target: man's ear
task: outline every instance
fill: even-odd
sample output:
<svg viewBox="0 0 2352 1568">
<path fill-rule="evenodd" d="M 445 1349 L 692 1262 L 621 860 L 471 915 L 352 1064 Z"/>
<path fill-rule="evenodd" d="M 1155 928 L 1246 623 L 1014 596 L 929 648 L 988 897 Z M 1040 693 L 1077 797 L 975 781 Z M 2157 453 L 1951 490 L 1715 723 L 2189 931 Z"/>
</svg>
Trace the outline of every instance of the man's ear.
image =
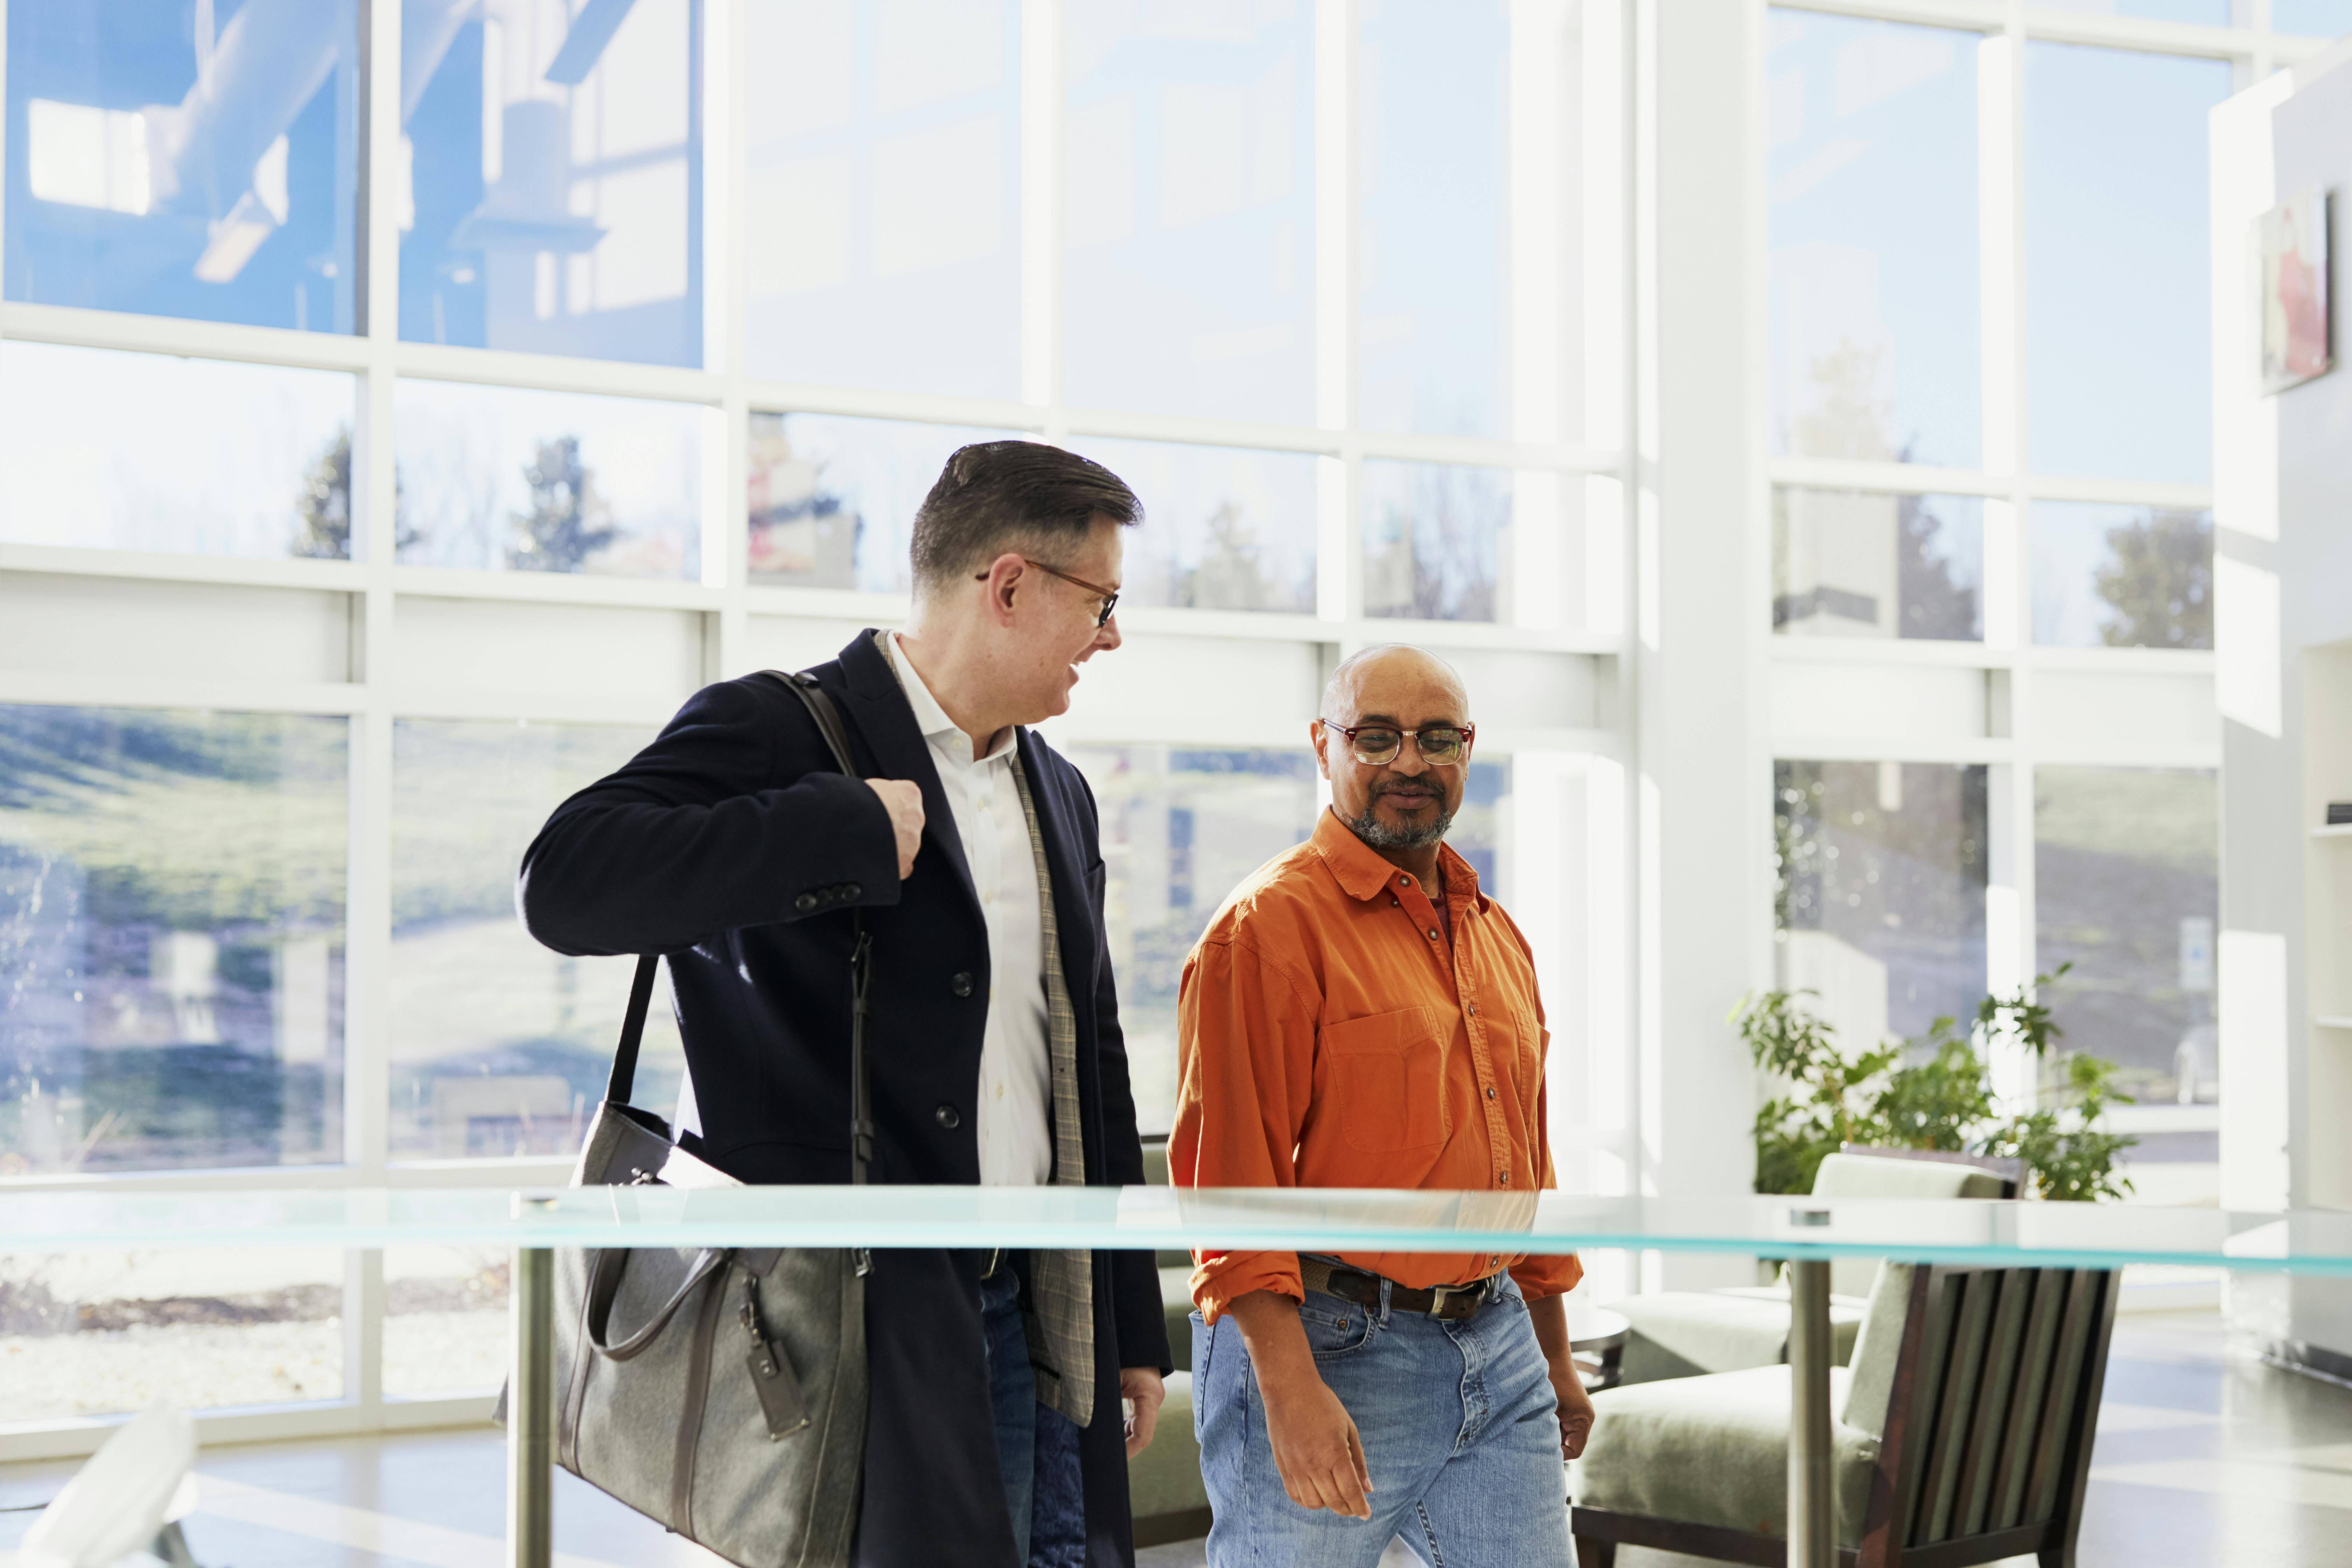
<svg viewBox="0 0 2352 1568">
<path fill-rule="evenodd" d="M 1319 721 L 1310 721 L 1310 739 L 1317 756 L 1319 774 L 1327 781 L 1331 777 L 1326 749 L 1328 732 L 1328 727 Z"/>
<path fill-rule="evenodd" d="M 1027 586 L 1027 564 L 1018 552 L 1005 552 L 997 556 L 988 566 L 983 585 L 988 617 L 997 625 L 1009 625 L 1013 617 L 1017 595 Z"/>
</svg>

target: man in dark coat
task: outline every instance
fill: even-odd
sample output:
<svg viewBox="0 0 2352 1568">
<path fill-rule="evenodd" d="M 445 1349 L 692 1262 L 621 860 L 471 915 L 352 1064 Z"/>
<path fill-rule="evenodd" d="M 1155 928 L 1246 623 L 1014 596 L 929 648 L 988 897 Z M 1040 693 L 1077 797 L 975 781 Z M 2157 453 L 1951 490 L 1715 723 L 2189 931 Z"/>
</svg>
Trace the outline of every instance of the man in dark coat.
<svg viewBox="0 0 2352 1568">
<path fill-rule="evenodd" d="M 814 675 L 841 711 L 859 776 L 841 775 L 802 700 L 769 674 L 707 687 L 627 766 L 562 804 L 526 854 L 518 899 L 531 934 L 566 954 L 667 954 L 699 1127 L 688 1147 L 747 1184 L 823 1184 L 847 1180 L 850 913 L 857 908 L 874 945 L 867 1049 L 876 1130 L 871 1181 L 923 1184 L 1141 1183 L 1141 1157 L 1103 923 L 1104 875 L 1094 797 L 1079 772 L 1024 727 L 1066 710 L 1082 662 L 1116 647 L 1122 525 L 1140 521 L 1133 492 L 1102 467 L 1043 444 L 1008 440 L 962 448 L 951 458 L 914 524 L 914 613 L 900 633 L 862 633 Z M 1170 1356 L 1151 1253 L 877 1250 L 866 1293 L 871 1387 L 856 1561 L 875 1566 L 1003 1568 L 1027 1560 L 1034 1517 L 1041 1562 L 1131 1564 L 1125 1459 L 1150 1441 Z"/>
</svg>

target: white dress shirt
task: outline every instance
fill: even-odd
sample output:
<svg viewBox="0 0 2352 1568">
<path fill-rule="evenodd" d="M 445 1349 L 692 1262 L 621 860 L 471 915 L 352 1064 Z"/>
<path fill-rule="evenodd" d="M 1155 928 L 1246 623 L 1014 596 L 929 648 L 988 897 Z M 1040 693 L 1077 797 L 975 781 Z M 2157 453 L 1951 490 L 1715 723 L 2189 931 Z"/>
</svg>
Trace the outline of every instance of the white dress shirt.
<svg viewBox="0 0 2352 1568">
<path fill-rule="evenodd" d="M 1013 774 L 1016 731 L 1010 726 L 998 733 L 985 755 L 974 762 L 971 742 L 940 706 L 892 632 L 888 638 L 889 656 L 929 749 L 980 899 L 989 942 L 990 973 L 975 1126 L 981 1184 L 998 1185 L 1047 1184 L 1052 1179 L 1051 1075 L 1044 974 L 1043 928 L 1034 858 Z"/>
</svg>

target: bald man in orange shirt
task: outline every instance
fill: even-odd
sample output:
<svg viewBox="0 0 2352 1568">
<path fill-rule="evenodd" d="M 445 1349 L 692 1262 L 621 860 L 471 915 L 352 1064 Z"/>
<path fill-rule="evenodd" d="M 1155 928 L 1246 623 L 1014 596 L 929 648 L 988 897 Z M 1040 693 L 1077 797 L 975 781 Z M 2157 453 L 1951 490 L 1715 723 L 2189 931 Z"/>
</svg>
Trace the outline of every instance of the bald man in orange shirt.
<svg viewBox="0 0 2352 1568">
<path fill-rule="evenodd" d="M 1527 1192 L 1555 1184 L 1544 1128 L 1546 1032 L 1528 943 L 1444 838 L 1463 799 L 1474 734 L 1465 690 L 1451 668 L 1423 650 L 1394 645 L 1356 654 L 1336 671 L 1311 735 L 1333 798 L 1308 841 L 1260 868 L 1218 913 L 1187 963 L 1180 994 L 1181 1093 L 1169 1154 L 1178 1185 L 1380 1187 Z M 1582 1274 L 1574 1256 L 1379 1254 L 1325 1257 L 1212 1250 L 1196 1253 L 1193 1364 L 1205 1478 L 1213 1509 L 1211 1568 L 1248 1561 L 1311 1568 L 1371 1568 L 1394 1533 L 1431 1563 L 1569 1563 L 1562 1461 L 1580 1453 L 1594 1415 L 1571 1362 L 1563 1298 Z"/>
</svg>

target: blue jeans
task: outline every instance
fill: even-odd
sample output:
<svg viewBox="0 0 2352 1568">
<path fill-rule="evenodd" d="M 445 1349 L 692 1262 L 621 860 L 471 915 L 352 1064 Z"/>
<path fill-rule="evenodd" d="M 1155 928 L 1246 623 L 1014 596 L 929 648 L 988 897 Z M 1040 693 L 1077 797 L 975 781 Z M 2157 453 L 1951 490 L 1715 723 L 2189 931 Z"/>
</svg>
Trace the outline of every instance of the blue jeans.
<svg viewBox="0 0 2352 1568">
<path fill-rule="evenodd" d="M 1226 1317 L 1212 1328 L 1192 1315 L 1196 1433 L 1214 1520 L 1206 1552 L 1210 1568 L 1373 1568 L 1392 1536 L 1400 1536 L 1432 1568 L 1549 1568 L 1572 1563 L 1556 1399 L 1524 1299 L 1507 1279 L 1500 1294 L 1468 1319 L 1449 1322 L 1389 1309 L 1390 1286 L 1383 1281 L 1379 1307 L 1366 1308 L 1321 1292 L 1307 1291 L 1300 1318 L 1318 1371 L 1359 1427 L 1373 1487 L 1368 1523 L 1291 1502 L 1271 1457 L 1262 1395 L 1236 1322 Z"/>
<path fill-rule="evenodd" d="M 1033 1568 L 1083 1568 L 1085 1558 L 1084 1488 L 1077 1426 L 1058 1413 L 1038 1404 L 1020 1306 L 1018 1279 L 1008 1261 L 981 1283 L 983 1332 L 988 1360 L 996 1444 L 1019 1562 Z"/>
</svg>

